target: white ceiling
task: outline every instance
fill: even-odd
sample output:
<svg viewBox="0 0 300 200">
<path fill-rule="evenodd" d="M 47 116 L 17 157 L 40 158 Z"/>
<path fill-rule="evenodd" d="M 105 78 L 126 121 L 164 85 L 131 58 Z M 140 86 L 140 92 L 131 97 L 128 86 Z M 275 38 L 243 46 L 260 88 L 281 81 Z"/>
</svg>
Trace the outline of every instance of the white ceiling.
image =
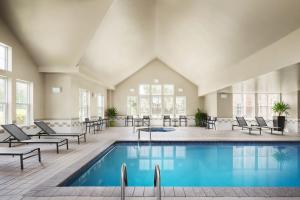
<svg viewBox="0 0 300 200">
<path fill-rule="evenodd" d="M 105 83 L 109 86 L 114 86 L 144 66 L 148 62 L 157 57 L 205 91 L 205 84 L 209 84 L 215 81 L 220 81 L 220 74 L 218 80 L 212 79 L 216 74 L 221 73 L 262 49 L 277 41 L 300 27 L 300 0 L 250 0 L 246 1 L 234 0 L 81 0 L 0 0 L 0 13 L 9 26 L 28 50 L 40 68 L 44 71 L 54 71 L 60 68 L 73 68 L 77 65 L 94 75 L 100 81 Z M 210 89 L 220 89 L 221 84 Z M 232 76 L 237 76 L 233 71 Z"/>
</svg>

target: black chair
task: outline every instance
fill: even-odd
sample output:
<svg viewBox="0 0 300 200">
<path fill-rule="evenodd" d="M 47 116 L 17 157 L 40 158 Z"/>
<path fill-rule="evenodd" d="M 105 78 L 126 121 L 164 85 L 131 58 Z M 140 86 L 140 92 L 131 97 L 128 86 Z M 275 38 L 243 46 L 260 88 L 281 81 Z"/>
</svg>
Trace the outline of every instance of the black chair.
<svg viewBox="0 0 300 200">
<path fill-rule="evenodd" d="M 143 126 L 147 125 L 145 126 L 150 126 L 150 117 L 148 116 L 143 116 L 142 123 Z"/>
<path fill-rule="evenodd" d="M 179 118 L 179 126 L 181 126 L 182 121 L 185 125 L 186 127 L 187 125 L 187 117 L 182 115 L 180 115 Z"/>
<path fill-rule="evenodd" d="M 104 120 L 103 121 L 102 117 L 99 117 L 97 121 L 94 125 L 95 125 L 95 128 L 98 128 L 96 129 L 102 131 L 103 130 Z"/>
<path fill-rule="evenodd" d="M 78 143 L 79 145 L 80 143 L 80 139 L 83 138 L 86 143 L 86 132 L 84 133 L 56 133 L 48 124 L 43 121 L 35 121 L 34 124 L 42 130 L 36 134 L 38 135 L 35 136 L 39 136 L 39 139 L 41 136 L 60 137 L 77 137 Z"/>
<path fill-rule="evenodd" d="M 130 122 L 132 127 L 133 125 L 133 121 L 134 123 L 133 116 L 131 115 L 127 115 L 125 119 L 125 126 L 129 126 L 129 124 Z"/>
<path fill-rule="evenodd" d="M 216 125 L 217 117 L 210 117 L 212 116 L 208 117 L 207 122 L 207 127 L 209 130 L 211 126 L 212 130 L 214 128 L 216 131 Z"/>
<path fill-rule="evenodd" d="M 88 118 L 87 119 L 86 117 L 84 122 L 86 127 L 86 131 L 85 131 L 87 134 L 87 128 L 90 134 L 90 129 L 93 128 L 94 134 L 96 130 L 95 129 L 97 125 L 98 124 L 92 121 Z"/>
<path fill-rule="evenodd" d="M 163 118 L 163 126 L 165 126 L 165 123 L 168 122 L 170 127 L 171 125 L 171 119 L 170 115 L 164 115 Z"/>
<path fill-rule="evenodd" d="M 59 147 L 62 146 L 66 145 L 67 150 L 68 148 L 68 139 L 60 139 L 56 138 L 44 139 L 33 139 L 28 135 L 20 128 L 14 124 L 9 124 L 5 125 L 1 125 L 5 131 L 11 135 L 0 143 L 8 143 L 10 148 L 12 145 L 13 144 L 55 144 L 57 153 L 59 153 Z"/>
<path fill-rule="evenodd" d="M 241 130 L 246 129 L 250 130 L 249 131 L 249 134 L 251 134 L 251 131 L 254 130 L 259 130 L 261 136 L 261 127 L 260 127 L 253 125 L 249 126 L 244 118 L 245 117 L 236 117 L 237 123 L 239 124 L 235 125 L 232 125 L 232 130 L 234 130 L 234 126 L 240 127 L 243 129 Z"/>
<path fill-rule="evenodd" d="M 257 123 L 259 127 L 268 129 L 272 132 L 270 133 L 273 134 L 273 130 L 280 131 L 281 131 L 281 132 L 283 136 L 283 131 L 285 130 L 280 127 L 274 127 L 268 126 L 266 122 L 263 117 L 255 117 Z"/>
</svg>

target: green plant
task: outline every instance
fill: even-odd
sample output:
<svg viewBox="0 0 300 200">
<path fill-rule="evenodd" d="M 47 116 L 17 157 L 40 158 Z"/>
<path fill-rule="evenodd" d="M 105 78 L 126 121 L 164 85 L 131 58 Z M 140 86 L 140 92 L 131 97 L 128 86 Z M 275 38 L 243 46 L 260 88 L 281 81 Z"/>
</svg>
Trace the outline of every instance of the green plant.
<svg viewBox="0 0 300 200">
<path fill-rule="evenodd" d="M 110 119 L 115 119 L 117 115 L 117 109 L 114 107 L 110 107 L 112 108 L 107 108 L 106 113 L 105 111 L 106 116 Z"/>
<path fill-rule="evenodd" d="M 106 112 L 105 110 L 105 115 L 107 116 L 109 120 L 110 126 L 114 126 L 115 124 L 115 119 L 117 115 L 117 109 L 114 107 L 110 107 L 112 108 L 107 108 Z"/>
<path fill-rule="evenodd" d="M 204 121 L 206 120 L 207 116 L 207 114 L 203 112 L 198 108 L 196 113 L 195 114 L 195 120 L 196 126 L 201 126 L 201 127 L 205 126 Z"/>
<path fill-rule="evenodd" d="M 277 102 L 273 105 L 272 109 L 276 114 L 277 112 L 279 116 L 283 116 L 282 115 L 284 112 L 287 116 L 288 114 L 288 112 L 286 112 L 290 109 L 289 105 L 284 103 L 285 102 L 279 101 L 281 102 Z"/>
</svg>

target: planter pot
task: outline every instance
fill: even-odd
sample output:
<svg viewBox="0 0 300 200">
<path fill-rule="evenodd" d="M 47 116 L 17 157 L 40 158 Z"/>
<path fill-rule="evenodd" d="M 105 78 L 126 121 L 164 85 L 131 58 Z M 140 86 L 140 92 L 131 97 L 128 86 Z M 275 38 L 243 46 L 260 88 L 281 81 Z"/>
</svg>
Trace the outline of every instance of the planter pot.
<svg viewBox="0 0 300 200">
<path fill-rule="evenodd" d="M 114 127 L 116 123 L 115 120 L 111 120 L 110 119 L 109 124 L 110 127 Z"/>
<path fill-rule="evenodd" d="M 274 116 L 273 119 L 273 126 L 275 127 L 279 127 L 281 128 L 276 131 L 280 131 L 284 130 L 285 126 L 285 116 Z"/>
</svg>

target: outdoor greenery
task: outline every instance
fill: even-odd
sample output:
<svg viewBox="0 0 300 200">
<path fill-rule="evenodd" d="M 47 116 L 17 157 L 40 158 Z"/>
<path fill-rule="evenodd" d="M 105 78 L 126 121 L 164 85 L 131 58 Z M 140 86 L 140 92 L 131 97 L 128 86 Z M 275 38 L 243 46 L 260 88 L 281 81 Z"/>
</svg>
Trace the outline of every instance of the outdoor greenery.
<svg viewBox="0 0 300 200">
<path fill-rule="evenodd" d="M 196 126 L 199 126 L 204 127 L 205 125 L 204 123 L 207 118 L 207 113 L 203 112 L 198 108 L 196 113 L 195 114 L 195 120 Z"/>
<path fill-rule="evenodd" d="M 110 107 L 109 109 L 108 107 L 105 113 L 105 114 L 108 118 L 109 120 L 110 126 L 113 126 L 111 127 L 115 126 L 115 119 L 117 115 L 117 113 L 118 113 L 116 108 L 114 107 Z"/>
<path fill-rule="evenodd" d="M 288 115 L 288 110 L 290 109 L 289 105 L 284 103 L 285 102 L 279 101 L 281 102 L 277 102 L 273 105 L 272 109 L 276 114 L 277 112 L 279 116 L 282 116 L 283 113 L 287 115 Z"/>
</svg>

